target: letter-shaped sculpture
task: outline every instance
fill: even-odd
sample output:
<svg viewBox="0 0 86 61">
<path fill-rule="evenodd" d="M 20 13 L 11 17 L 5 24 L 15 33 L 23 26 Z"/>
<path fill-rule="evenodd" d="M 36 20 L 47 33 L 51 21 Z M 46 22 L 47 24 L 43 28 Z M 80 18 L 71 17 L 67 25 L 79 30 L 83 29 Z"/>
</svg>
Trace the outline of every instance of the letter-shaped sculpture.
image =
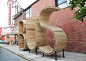
<svg viewBox="0 0 86 61">
<path fill-rule="evenodd" d="M 41 13 L 40 11 L 39 20 L 40 25 L 42 28 L 46 28 L 43 30 L 45 31 L 45 29 L 49 29 L 53 34 L 54 36 L 55 41 L 54 48 L 50 47 L 49 45 L 41 46 L 38 48 L 42 51 L 41 52 L 47 55 L 50 55 L 55 53 L 58 52 L 62 51 L 64 48 L 65 50 L 65 48 L 67 44 L 67 38 L 65 33 L 64 30 L 60 29 L 62 28 L 56 27 L 51 25 L 49 21 L 49 16 L 50 18 L 51 13 L 57 10 L 61 10 L 61 8 L 55 7 L 47 7 L 43 9 L 42 9 Z M 47 39 L 43 40 L 46 41 L 46 40 Z M 41 37 L 41 39 L 42 39 L 42 38 Z"/>
<path fill-rule="evenodd" d="M 24 32 L 23 34 L 19 34 L 19 49 L 23 51 L 23 50 L 27 50 L 29 48 L 27 46 L 26 35 Z"/>
<path fill-rule="evenodd" d="M 26 36 L 26 21 L 24 20 L 21 21 L 20 20 L 18 26 L 19 24 L 19 49 L 22 50 L 27 50 L 28 49 L 27 45 Z"/>
<path fill-rule="evenodd" d="M 26 20 L 23 20 L 19 21 L 19 34 L 22 33 L 26 33 Z"/>
<path fill-rule="evenodd" d="M 26 40 L 29 50 L 30 53 L 30 50 L 35 50 L 36 48 L 36 54 L 37 52 L 37 48 L 39 48 L 43 54 L 44 56 L 44 54 L 49 55 L 54 54 L 54 52 L 56 57 L 56 52 L 60 52 L 60 51 L 64 50 L 67 44 L 67 38 L 65 33 L 64 30 L 60 29 L 62 28 L 56 27 L 51 25 L 49 21 L 49 16 L 50 18 L 51 13 L 57 10 L 61 10 L 61 8 L 55 7 L 47 7 L 43 9 L 40 13 L 41 14 L 37 13 L 36 14 L 36 19 L 30 18 L 26 18 L 26 21 L 21 21 L 19 22 L 19 40 L 20 38 L 19 42 L 19 46 L 20 48 L 23 46 L 20 46 L 22 42 L 24 45 L 24 40 L 23 42 L 24 38 L 23 39 L 22 35 L 20 35 L 21 34 L 25 32 L 26 32 L 26 37 L 27 41 Z M 46 45 L 46 29 L 48 29 L 53 33 L 55 41 L 54 47 L 53 49 L 50 45 Z M 26 25 L 25 23 L 26 22 Z M 23 27 L 24 26 L 26 27 Z M 26 31 L 25 30 L 26 28 Z M 23 47 L 24 49 L 24 46 Z"/>
<path fill-rule="evenodd" d="M 44 46 L 45 45 L 45 41 L 44 41 L 46 37 L 46 29 L 44 32 L 44 28 L 43 28 L 39 25 L 38 20 L 31 18 L 26 18 L 26 34 L 28 49 L 29 47 L 29 53 L 31 49 L 32 50 L 36 50 L 36 55 L 37 53 L 37 48 L 40 46 Z M 40 14 L 36 14 L 37 18 L 38 18 L 39 15 Z M 41 34 L 41 32 L 42 32 L 42 33 Z M 42 38 L 44 39 L 41 39 Z M 38 16 L 37 16 L 37 15 L 38 15 Z"/>
</svg>

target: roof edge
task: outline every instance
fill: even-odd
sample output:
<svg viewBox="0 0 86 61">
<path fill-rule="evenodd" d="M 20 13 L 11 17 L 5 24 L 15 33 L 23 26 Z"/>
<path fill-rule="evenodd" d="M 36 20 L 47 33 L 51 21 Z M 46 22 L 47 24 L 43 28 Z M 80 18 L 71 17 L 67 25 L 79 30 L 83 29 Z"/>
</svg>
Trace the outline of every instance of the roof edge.
<svg viewBox="0 0 86 61">
<path fill-rule="evenodd" d="M 23 12 L 27 10 L 29 8 L 34 4 L 40 0 L 37 0 L 34 2 L 25 9 L 24 8 Z"/>
<path fill-rule="evenodd" d="M 34 2 L 25 9 L 24 8 L 22 12 L 21 12 L 12 19 L 14 20 L 21 15 L 23 14 L 21 13 L 25 11 L 32 6 L 34 4 L 40 0 L 37 0 Z"/>
</svg>

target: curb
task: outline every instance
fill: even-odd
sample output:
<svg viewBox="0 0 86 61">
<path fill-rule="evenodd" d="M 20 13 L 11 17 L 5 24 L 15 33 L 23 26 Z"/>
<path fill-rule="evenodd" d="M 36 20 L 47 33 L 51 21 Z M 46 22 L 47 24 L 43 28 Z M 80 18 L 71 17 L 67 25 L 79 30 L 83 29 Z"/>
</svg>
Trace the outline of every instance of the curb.
<svg viewBox="0 0 86 61">
<path fill-rule="evenodd" d="M 29 58 L 28 58 L 23 55 L 18 53 L 18 54 L 14 52 L 9 49 L 2 46 L 0 46 L 2 48 L 3 48 L 8 51 L 18 56 L 23 58 L 24 59 L 28 60 L 29 61 L 36 61 L 36 60 Z"/>
</svg>

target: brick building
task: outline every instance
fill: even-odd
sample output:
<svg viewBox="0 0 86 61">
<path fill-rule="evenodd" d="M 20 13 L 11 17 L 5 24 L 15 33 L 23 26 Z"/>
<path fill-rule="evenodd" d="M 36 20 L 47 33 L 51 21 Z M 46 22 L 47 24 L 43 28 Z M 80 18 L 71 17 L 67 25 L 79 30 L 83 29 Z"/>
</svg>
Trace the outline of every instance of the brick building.
<svg viewBox="0 0 86 61">
<path fill-rule="evenodd" d="M 67 46 L 65 50 L 70 51 L 79 52 L 86 53 L 86 17 L 84 18 L 84 22 L 82 22 L 78 20 L 76 21 L 72 19 L 74 16 L 74 12 L 79 9 L 76 8 L 72 11 L 69 9 L 68 8 L 69 3 L 68 5 L 69 1 L 70 0 L 36 0 L 35 2 L 22 11 L 16 14 L 14 18 L 15 22 L 15 25 L 18 25 L 18 21 L 23 20 L 27 19 L 26 18 L 26 17 L 35 18 L 35 12 L 39 12 L 44 8 L 48 6 L 56 6 L 62 8 L 64 8 L 60 11 L 56 11 L 52 13 L 50 17 L 50 21 L 51 25 L 62 28 L 65 32 L 67 36 Z M 46 38 L 47 36 L 47 41 L 46 45 L 49 45 L 53 47 L 53 46 L 55 42 L 52 32 L 50 32 L 47 28 L 46 31 L 47 35 Z M 54 41 L 53 43 L 51 42 Z"/>
<path fill-rule="evenodd" d="M 12 18 L 12 13 L 13 15 L 12 10 L 13 12 L 12 8 L 13 4 L 13 0 L 9 0 L 7 1 L 8 13 L 8 26 L 6 27 L 1 27 L 0 30 L 0 40 L 11 41 L 15 41 L 18 33 L 18 29 L 17 26 L 14 26 L 14 20 Z"/>
</svg>

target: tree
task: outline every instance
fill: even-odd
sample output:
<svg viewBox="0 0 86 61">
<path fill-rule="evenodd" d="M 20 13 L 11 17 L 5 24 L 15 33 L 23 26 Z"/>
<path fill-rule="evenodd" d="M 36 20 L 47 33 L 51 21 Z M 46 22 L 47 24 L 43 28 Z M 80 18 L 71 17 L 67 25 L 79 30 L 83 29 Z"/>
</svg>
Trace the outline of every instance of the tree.
<svg viewBox="0 0 86 61">
<path fill-rule="evenodd" d="M 71 10 L 74 10 L 72 9 L 78 7 L 80 8 L 76 11 L 75 11 L 74 15 L 76 16 L 72 18 L 75 20 L 79 20 L 78 19 L 82 21 L 83 23 L 83 19 L 86 15 L 86 7 L 85 3 L 86 5 L 86 0 L 70 0 L 70 3 L 69 3 L 71 6 Z"/>
</svg>

